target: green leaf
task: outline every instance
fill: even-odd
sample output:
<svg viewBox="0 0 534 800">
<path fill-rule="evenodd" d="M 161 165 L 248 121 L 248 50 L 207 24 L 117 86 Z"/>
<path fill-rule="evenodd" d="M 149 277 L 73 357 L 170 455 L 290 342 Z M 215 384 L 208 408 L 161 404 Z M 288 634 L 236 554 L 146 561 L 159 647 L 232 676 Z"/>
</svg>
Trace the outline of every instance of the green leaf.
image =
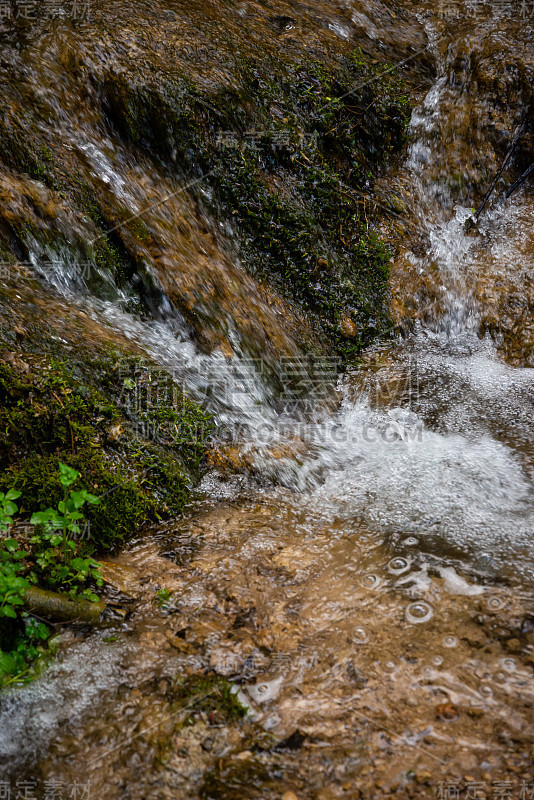
<svg viewBox="0 0 534 800">
<path fill-rule="evenodd" d="M 0 651 L 0 668 L 4 674 L 5 673 L 10 674 L 15 671 L 16 667 L 15 661 L 12 656 L 7 653 Z"/>
<path fill-rule="evenodd" d="M 21 589 L 24 590 L 29 587 L 28 583 L 24 578 L 20 577 L 15 577 L 11 582 L 12 586 L 17 589 Z"/>
<path fill-rule="evenodd" d="M 34 512 L 30 520 L 30 524 L 44 524 L 57 516 L 57 511 L 49 508 L 48 510 L 38 512 Z"/>
<path fill-rule="evenodd" d="M 17 505 L 10 501 L 5 500 L 3 506 L 4 513 L 8 515 L 12 515 L 16 513 L 18 509 Z"/>
<path fill-rule="evenodd" d="M 79 477 L 80 473 L 74 469 L 60 462 L 59 464 L 60 476 L 60 482 L 62 486 L 67 487 L 71 486 L 77 479 Z"/>
<path fill-rule="evenodd" d="M 14 609 L 11 605 L 7 605 L 0 609 L 0 616 L 2 616 L 16 619 L 17 615 Z"/>
<path fill-rule="evenodd" d="M 84 502 L 88 502 L 92 504 L 97 504 L 100 502 L 99 498 L 84 489 L 77 492 L 71 490 L 70 497 L 71 501 L 77 509 L 82 506 Z"/>
<path fill-rule="evenodd" d="M 5 539 L 3 543 L 6 550 L 10 553 L 14 553 L 19 548 L 19 544 L 15 539 L 9 538 L 10 539 Z"/>
<path fill-rule="evenodd" d="M 78 491 L 80 492 L 71 491 L 69 501 L 69 506 L 74 510 L 76 510 L 83 506 L 85 499 L 84 494 L 84 490 Z"/>
<path fill-rule="evenodd" d="M 5 496 L 5 499 L 10 501 L 15 500 L 21 496 L 22 494 L 21 492 L 14 489 L 10 489 Z"/>
</svg>

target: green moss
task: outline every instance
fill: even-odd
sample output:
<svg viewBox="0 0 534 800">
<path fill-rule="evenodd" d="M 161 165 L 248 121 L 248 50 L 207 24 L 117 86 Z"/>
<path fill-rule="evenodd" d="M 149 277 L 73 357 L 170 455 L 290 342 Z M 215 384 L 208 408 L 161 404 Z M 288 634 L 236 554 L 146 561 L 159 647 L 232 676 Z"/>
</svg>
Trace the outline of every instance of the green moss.
<svg viewBox="0 0 534 800">
<path fill-rule="evenodd" d="M 6 164 L 27 174 L 35 180 L 42 181 L 48 188 L 59 190 L 62 186 L 54 170 L 53 163 L 53 153 L 40 136 L 30 114 L 26 112 L 23 122 L 10 114 L 0 119 L 0 159 Z"/>
<path fill-rule="evenodd" d="M 236 694 L 232 692 L 232 684 L 222 677 L 214 674 L 202 675 L 196 675 L 178 678 L 172 688 L 172 699 L 192 707 L 191 719 L 201 711 L 208 715 L 208 721 L 212 723 L 228 723 L 244 718 L 246 710 L 237 699 Z"/>
<path fill-rule="evenodd" d="M 188 468 L 197 470 L 204 456 L 204 443 L 212 431 L 213 425 L 211 417 L 199 412 L 199 407 L 165 370 L 153 370 L 143 359 L 135 359 L 121 360 L 122 387 L 120 389 L 121 404 L 131 416 L 141 425 L 146 437 L 165 447 L 179 451 Z"/>
<path fill-rule="evenodd" d="M 223 86 L 215 84 L 209 90 L 189 70 L 171 65 L 164 71 L 131 66 L 126 70 L 102 75 L 100 90 L 105 114 L 121 136 L 159 161 L 163 171 L 196 178 L 205 173 L 212 188 L 211 211 L 221 219 L 233 221 L 238 231 L 242 263 L 257 279 L 266 280 L 301 307 L 342 354 L 352 354 L 389 327 L 386 305 L 389 254 L 374 231 L 372 181 L 404 143 L 410 108 L 401 82 L 389 63 L 377 63 L 362 51 L 339 47 L 339 53 L 325 53 L 323 62 L 294 53 L 273 54 L 269 49 L 247 57 L 220 53 L 233 79 Z M 39 97 L 20 97 L 13 88 L 8 117 L 0 121 L 0 159 L 52 186 L 61 181 L 70 202 L 90 218 L 101 233 L 87 250 L 87 259 L 96 266 L 86 280 L 92 292 L 107 299 L 117 298 L 117 288 L 130 297 L 128 310 L 148 312 L 159 304 L 160 292 L 135 245 L 151 239 L 148 227 L 112 201 L 99 185 L 71 173 L 70 161 L 55 157 L 41 136 L 37 122 Z M 25 231 L 14 231 L 11 238 L 14 249 L 24 254 Z M 354 322 L 357 335 L 349 339 L 340 323 L 348 317 Z M 235 146 L 224 147 L 218 138 L 228 132 L 236 137 Z M 247 138 L 252 131 L 262 132 L 254 149 Z M 54 250 L 55 238 L 45 243 Z"/>
<path fill-rule="evenodd" d="M 33 454 L 15 467 L 10 468 L 0 475 L 0 485 L 13 487 L 22 492 L 21 512 L 29 513 L 33 510 L 57 506 L 63 495 L 57 475 L 60 461 L 79 470 L 81 474 L 80 483 L 102 498 L 98 507 L 87 509 L 85 515 L 89 524 L 84 536 L 90 549 L 112 550 L 134 535 L 140 524 L 150 518 L 154 505 L 149 495 L 141 490 L 136 480 L 115 469 L 97 454 L 80 453 L 74 456 L 66 451 L 58 454 L 37 457 Z"/>
<path fill-rule="evenodd" d="M 61 362 L 44 358 L 39 371 L 21 379 L 5 362 L 0 364 L 0 491 L 13 487 L 22 492 L 21 511 L 28 514 L 39 509 L 56 505 L 63 496 L 58 476 L 58 463 L 62 461 L 80 472 L 82 485 L 101 498 L 100 504 L 89 509 L 87 515 L 90 525 L 88 540 L 95 548 L 109 550 L 133 535 L 142 523 L 182 512 L 201 465 L 212 425 L 210 416 L 188 398 L 176 409 L 156 402 L 148 409 L 133 407 L 121 397 L 118 377 L 104 370 L 108 380 L 101 378 L 104 391 L 83 382 L 80 372 L 76 375 Z M 139 360 L 130 360 L 130 365 L 140 364 Z M 158 369 L 156 374 L 170 377 Z"/>
<path fill-rule="evenodd" d="M 242 260 L 255 277 L 265 278 L 305 308 L 342 354 L 356 351 L 389 326 L 385 303 L 390 255 L 373 228 L 372 180 L 405 141 L 410 108 L 399 80 L 388 64 L 376 64 L 360 50 L 349 52 L 336 66 L 313 62 L 281 65 L 249 60 L 239 64 L 239 90 L 220 89 L 207 96 L 190 81 L 173 76 L 157 84 L 109 75 L 104 84 L 107 114 L 123 135 L 168 165 L 173 161 L 187 166 L 194 176 L 207 172 L 214 191 L 213 210 L 222 218 L 233 220 L 240 233 Z M 347 341 L 340 327 L 340 318 L 350 316 L 358 330 L 358 337 Z M 218 144 L 218 137 L 229 133 L 236 138 L 229 146 Z M 246 139 L 250 131 L 261 131 L 253 148 Z"/>
</svg>

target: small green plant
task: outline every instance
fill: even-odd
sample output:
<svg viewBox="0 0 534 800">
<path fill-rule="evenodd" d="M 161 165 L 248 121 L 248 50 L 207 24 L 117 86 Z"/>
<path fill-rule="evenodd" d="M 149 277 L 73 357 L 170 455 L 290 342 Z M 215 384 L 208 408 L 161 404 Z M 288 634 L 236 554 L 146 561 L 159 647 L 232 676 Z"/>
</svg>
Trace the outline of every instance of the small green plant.
<svg viewBox="0 0 534 800">
<path fill-rule="evenodd" d="M 13 514 L 17 513 L 18 507 L 13 501 L 17 499 L 21 496 L 21 492 L 11 489 L 5 494 L 0 491 L 0 531 L 6 531 L 13 522 Z"/>
<path fill-rule="evenodd" d="M 30 554 L 21 548 L 18 542 L 12 538 L 5 538 L 0 545 L 0 685 L 14 679 L 10 676 L 26 673 L 29 669 L 28 665 L 38 654 L 36 639 L 48 638 L 49 630 L 45 625 L 29 618 L 21 609 L 24 603 L 24 594 L 30 583 L 20 575 L 24 570 L 24 559 Z M 13 515 L 17 513 L 18 508 L 14 501 L 22 494 L 12 489 L 5 494 L 0 492 L 0 532 L 6 532 L 13 523 Z"/>
<path fill-rule="evenodd" d="M 81 531 L 80 523 L 85 518 L 81 510 L 86 503 L 97 504 L 99 499 L 83 489 L 77 491 L 71 488 L 81 474 L 60 462 L 60 482 L 64 490 L 63 500 L 58 503 L 57 509 L 50 508 L 33 514 L 30 521 L 36 528 L 36 533 L 30 538 L 26 549 L 14 538 L 6 538 L 0 541 L 0 686 L 29 677 L 39 656 L 50 655 L 53 649 L 49 641 L 47 650 L 44 646 L 50 636 L 50 628 L 23 610 L 26 591 L 35 583 L 66 592 L 74 598 L 83 597 L 91 601 L 98 601 L 98 596 L 86 585 L 90 579 L 98 586 L 103 585 L 98 563 L 92 559 L 78 556 L 75 538 Z M 0 532 L 5 534 L 13 523 L 13 516 L 19 511 L 15 501 L 22 495 L 19 491 L 11 489 L 6 493 L 0 493 Z"/>
<path fill-rule="evenodd" d="M 88 578 L 93 578 L 98 586 L 103 585 L 98 563 L 91 558 L 82 558 L 74 555 L 77 545 L 73 538 L 81 533 L 80 521 L 85 517 L 81 511 L 85 503 L 98 504 L 99 499 L 85 490 L 76 491 L 70 488 L 81 475 L 76 470 L 60 462 L 60 482 L 64 489 L 64 498 L 59 503 L 57 509 L 50 508 L 33 514 L 30 523 L 42 527 L 42 531 L 29 540 L 34 547 L 35 566 L 49 587 L 67 590 L 71 596 L 77 597 L 79 585 L 86 583 Z M 84 589 L 80 595 L 95 602 L 100 598 L 89 589 Z"/>
<path fill-rule="evenodd" d="M 29 554 L 19 549 L 19 544 L 13 539 L 5 539 L 0 549 L 0 617 L 17 619 L 16 607 L 23 605 L 25 590 L 31 585 L 20 574 L 22 567 L 21 561 Z"/>
<path fill-rule="evenodd" d="M 49 526 L 62 531 L 59 541 L 53 544 L 62 543 L 65 565 L 70 563 L 72 553 L 77 545 L 69 538 L 69 534 L 79 535 L 81 531 L 79 522 L 84 516 L 80 510 L 85 503 L 98 504 L 99 499 L 85 490 L 75 491 L 69 489 L 81 475 L 76 470 L 60 462 L 59 466 L 60 474 L 60 482 L 64 490 L 64 497 L 56 509 L 49 508 L 44 511 L 33 513 L 30 524 Z"/>
<path fill-rule="evenodd" d="M 158 603 L 160 607 L 166 607 L 167 602 L 171 595 L 167 589 L 163 588 L 157 591 Z"/>
<path fill-rule="evenodd" d="M 21 561 L 29 554 L 19 549 L 19 543 L 14 539 L 8 538 L 3 541 L 0 550 L 0 617 L 16 619 L 17 615 L 16 606 L 23 605 L 24 591 L 30 584 L 23 578 L 19 576 L 22 569 Z M 21 493 L 12 489 L 5 494 L 0 492 L 0 531 L 5 532 L 13 522 L 13 514 L 17 513 L 18 507 L 13 501 L 19 498 Z"/>
</svg>

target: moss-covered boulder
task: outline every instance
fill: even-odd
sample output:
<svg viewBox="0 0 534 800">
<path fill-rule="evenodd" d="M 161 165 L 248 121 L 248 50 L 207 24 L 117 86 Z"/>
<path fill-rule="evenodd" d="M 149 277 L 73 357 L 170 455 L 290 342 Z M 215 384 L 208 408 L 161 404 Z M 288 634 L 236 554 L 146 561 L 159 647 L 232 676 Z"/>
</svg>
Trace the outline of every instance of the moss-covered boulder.
<svg viewBox="0 0 534 800">
<path fill-rule="evenodd" d="M 88 525 L 84 533 L 87 544 L 99 550 L 111 550 L 135 534 L 142 523 L 181 513 L 199 474 L 212 425 L 210 417 L 179 388 L 175 395 L 180 401 L 173 403 L 143 397 L 142 375 L 151 376 L 151 367 L 148 361 L 118 353 L 108 361 L 105 386 L 98 386 L 87 374 L 87 365 L 41 357 L 30 365 L 15 358 L 14 365 L 0 360 L 0 492 L 13 488 L 23 493 L 18 506 L 23 517 L 37 510 L 56 506 L 64 495 L 59 480 L 59 461 L 80 471 L 80 484 L 100 498 L 100 503 L 87 511 Z M 157 380 L 173 381 L 158 368 Z M 22 363 L 25 368 L 21 375 L 17 370 Z M 130 402 L 129 395 L 135 395 L 136 403 Z"/>
</svg>

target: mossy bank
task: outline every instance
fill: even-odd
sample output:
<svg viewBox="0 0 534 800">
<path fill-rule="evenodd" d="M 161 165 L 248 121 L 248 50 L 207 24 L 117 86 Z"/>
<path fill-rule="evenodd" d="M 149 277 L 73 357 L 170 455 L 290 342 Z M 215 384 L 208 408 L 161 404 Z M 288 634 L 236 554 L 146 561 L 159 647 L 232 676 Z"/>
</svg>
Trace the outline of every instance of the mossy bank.
<svg viewBox="0 0 534 800">
<path fill-rule="evenodd" d="M 82 316 L 71 315 L 70 329 L 56 317 L 56 323 L 69 338 L 68 347 L 54 333 L 53 323 L 46 338 L 41 334 L 45 321 L 26 292 L 36 288 L 32 281 L 17 286 L 19 299 L 14 312 L 19 318 L 14 335 L 0 324 L 0 492 L 12 488 L 23 493 L 18 503 L 22 520 L 38 509 L 57 505 L 62 495 L 57 464 L 63 462 L 81 472 L 80 484 L 100 498 L 100 504 L 88 510 L 84 541 L 86 549 L 99 552 L 116 549 L 145 523 L 181 514 L 202 471 L 213 423 L 210 415 L 194 402 L 172 376 L 140 352 L 129 351 L 125 342 L 114 341 L 111 332 Z M 13 298 L 3 291 L 4 311 Z M 17 351 L 12 350 L 12 337 L 17 339 Z M 58 306 L 47 306 L 53 316 Z M 26 316 L 33 304 L 33 318 Z"/>
</svg>

